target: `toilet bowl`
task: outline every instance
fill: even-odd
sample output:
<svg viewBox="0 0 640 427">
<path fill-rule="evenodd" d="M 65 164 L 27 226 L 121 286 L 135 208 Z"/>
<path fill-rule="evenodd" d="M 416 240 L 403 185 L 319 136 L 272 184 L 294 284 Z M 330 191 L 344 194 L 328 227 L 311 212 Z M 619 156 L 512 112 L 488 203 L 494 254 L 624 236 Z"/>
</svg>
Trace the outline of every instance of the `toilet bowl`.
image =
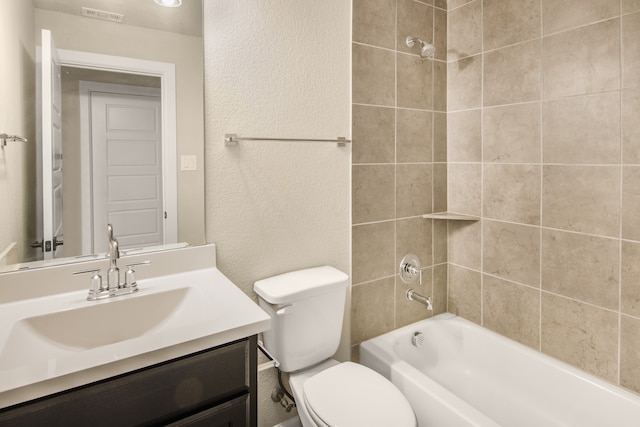
<svg viewBox="0 0 640 427">
<path fill-rule="evenodd" d="M 375 371 L 353 362 L 339 362 L 331 358 L 339 347 L 348 279 L 346 274 L 330 266 L 325 266 L 291 272 L 258 281 L 253 286 L 259 297 L 259 304 L 272 318 L 271 329 L 263 334 L 265 346 L 278 362 L 280 370 L 290 373 L 289 381 L 303 427 L 360 427 L 413 427 L 417 425 L 415 416 L 407 400 L 393 384 Z"/>
</svg>

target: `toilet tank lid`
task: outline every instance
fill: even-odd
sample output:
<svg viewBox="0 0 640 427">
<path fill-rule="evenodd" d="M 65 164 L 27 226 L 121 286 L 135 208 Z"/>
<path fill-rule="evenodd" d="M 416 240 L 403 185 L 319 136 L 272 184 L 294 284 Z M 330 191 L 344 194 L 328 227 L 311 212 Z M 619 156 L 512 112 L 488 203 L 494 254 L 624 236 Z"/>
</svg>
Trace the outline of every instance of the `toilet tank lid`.
<svg viewBox="0 0 640 427">
<path fill-rule="evenodd" d="M 341 287 L 346 287 L 348 283 L 348 275 L 341 271 L 331 266 L 323 266 L 290 272 L 257 281 L 254 285 L 254 291 L 263 299 L 272 304 L 280 304 L 300 300 L 315 295 L 322 294 Z"/>
</svg>

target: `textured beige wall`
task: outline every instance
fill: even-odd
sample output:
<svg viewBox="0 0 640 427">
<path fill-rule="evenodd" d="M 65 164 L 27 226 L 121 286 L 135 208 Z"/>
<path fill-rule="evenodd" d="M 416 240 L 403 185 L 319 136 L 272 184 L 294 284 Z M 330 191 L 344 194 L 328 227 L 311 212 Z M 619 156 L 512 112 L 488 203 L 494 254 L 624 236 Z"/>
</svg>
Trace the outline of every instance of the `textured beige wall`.
<svg viewBox="0 0 640 427">
<path fill-rule="evenodd" d="M 207 241 L 217 244 L 218 267 L 248 295 L 255 297 L 252 288 L 256 280 L 296 269 L 328 264 L 350 274 L 350 169 L 351 147 L 338 147 L 334 144 L 254 141 L 241 143 L 235 147 L 224 147 L 224 133 L 236 133 L 242 136 L 332 138 L 350 135 L 350 2 L 339 0 L 300 3 L 294 0 L 282 0 L 266 2 L 250 0 L 242 1 L 213 0 L 205 2 L 205 44 L 206 146 L 206 221 Z M 269 369 L 259 375 L 259 425 L 269 426 L 290 415 L 269 399 L 275 384 L 275 370 Z M 349 320 L 346 316 L 343 345 L 337 357 L 344 359 L 349 357 Z"/>
<path fill-rule="evenodd" d="M 75 16 L 40 9 L 36 9 L 36 19 L 35 30 L 38 41 L 41 28 L 50 29 L 58 48 L 142 59 L 176 64 L 177 128 L 178 196 L 178 240 L 196 244 L 204 244 L 204 112 L 204 102 L 202 92 L 203 58 L 203 42 L 200 38 L 176 34 Z M 179 170 L 180 154 L 196 155 L 200 170 L 183 172 Z"/>
<path fill-rule="evenodd" d="M 446 42 L 447 15 L 444 1 L 438 1 L 435 6 L 411 0 L 353 1 L 353 201 L 353 268 L 352 341 L 353 359 L 358 360 L 359 343 L 380 334 L 432 315 L 422 304 L 406 301 L 405 292 L 411 287 L 426 295 L 433 296 L 435 313 L 446 311 L 447 266 L 446 261 L 446 222 L 421 218 L 424 214 L 446 210 Z M 397 274 L 400 261 L 408 253 L 419 255 L 423 269 L 423 286 L 416 283 L 409 286 L 400 280 Z M 436 44 L 435 59 L 420 60 L 417 47 L 409 48 L 404 43 L 408 35 Z"/>
<path fill-rule="evenodd" d="M 449 2 L 448 106 L 448 172 L 449 210 L 480 216 L 481 222 L 449 224 L 449 310 L 525 344 L 631 390 L 640 392 L 640 234 L 638 224 L 640 173 L 640 2 L 633 0 L 588 0 L 577 2 L 549 0 L 478 0 Z"/>
<path fill-rule="evenodd" d="M 15 241 L 16 245 L 7 257 L 0 258 L 0 265 L 11 264 L 29 257 L 32 251 L 28 246 L 36 237 L 30 230 L 35 230 L 35 129 L 34 125 L 35 107 L 35 49 L 33 41 L 33 18 L 34 10 L 31 2 L 2 0 L 0 4 L 0 50 L 3 64 L 0 68 L 0 133 L 23 136 L 28 139 L 29 143 L 9 142 L 5 148 L 0 148 L 0 254 Z"/>
</svg>

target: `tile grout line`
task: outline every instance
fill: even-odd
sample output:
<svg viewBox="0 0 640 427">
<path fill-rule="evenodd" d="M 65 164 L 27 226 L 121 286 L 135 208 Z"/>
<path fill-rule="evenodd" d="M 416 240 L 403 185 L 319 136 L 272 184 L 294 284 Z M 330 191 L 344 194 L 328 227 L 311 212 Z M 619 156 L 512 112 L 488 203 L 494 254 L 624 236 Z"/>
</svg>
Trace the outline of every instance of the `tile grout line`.
<svg viewBox="0 0 640 427">
<path fill-rule="evenodd" d="M 542 259 L 543 238 L 542 237 L 543 211 L 544 179 L 544 129 L 542 101 L 544 90 L 544 68 L 542 60 L 544 56 L 544 43 L 543 34 L 544 30 L 543 21 L 543 11 L 542 0 L 539 4 L 540 10 L 540 63 L 540 97 L 541 99 L 539 107 L 540 133 L 539 137 L 540 155 L 540 188 L 539 225 L 538 223 L 539 235 L 538 262 L 539 263 L 538 290 L 538 350 L 542 352 L 543 331 L 542 310 L 542 278 L 543 274 Z"/>
<path fill-rule="evenodd" d="M 617 384 L 621 385 L 621 364 L 622 342 L 622 270 L 623 220 L 623 187 L 624 181 L 623 177 L 624 173 L 623 132 L 622 119 L 623 103 L 622 99 L 623 89 L 623 58 L 624 52 L 622 22 L 622 16 L 623 0 L 619 0 L 620 9 L 619 26 L 619 93 L 619 118 L 620 122 L 619 135 L 619 146 L 620 152 L 619 156 L 620 166 L 620 174 L 619 213 L 619 231 L 618 264 L 618 320 L 617 353 Z"/>
</svg>

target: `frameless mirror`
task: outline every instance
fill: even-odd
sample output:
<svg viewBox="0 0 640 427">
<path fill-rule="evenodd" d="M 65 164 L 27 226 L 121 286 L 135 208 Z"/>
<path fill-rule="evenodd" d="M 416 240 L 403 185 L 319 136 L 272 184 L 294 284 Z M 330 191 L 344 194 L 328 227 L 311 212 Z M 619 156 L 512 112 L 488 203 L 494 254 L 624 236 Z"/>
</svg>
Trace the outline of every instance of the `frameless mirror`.
<svg viewBox="0 0 640 427">
<path fill-rule="evenodd" d="M 149 0 L 6 0 L 0 7 L 0 44 L 5 55 L 4 62 L 14 66 L 0 70 L 0 84 L 6 97 L 0 105 L 0 271 L 81 260 L 106 250 L 106 223 L 113 223 L 116 236 L 126 250 L 161 249 L 181 244 L 204 244 L 204 144 L 202 0 L 187 0 L 179 7 L 163 7 Z M 59 230 L 47 239 L 41 227 L 43 214 L 42 187 L 47 188 L 46 168 L 40 160 L 43 140 L 52 127 L 43 125 L 41 86 L 37 82 L 42 29 L 49 31 L 60 54 L 59 82 L 62 120 L 59 142 L 52 144 L 51 163 L 59 168 L 63 185 L 53 187 L 53 195 L 59 199 L 51 214 L 59 224 Z M 27 138 L 28 142 L 10 140 L 4 144 L 2 133 Z"/>
</svg>

